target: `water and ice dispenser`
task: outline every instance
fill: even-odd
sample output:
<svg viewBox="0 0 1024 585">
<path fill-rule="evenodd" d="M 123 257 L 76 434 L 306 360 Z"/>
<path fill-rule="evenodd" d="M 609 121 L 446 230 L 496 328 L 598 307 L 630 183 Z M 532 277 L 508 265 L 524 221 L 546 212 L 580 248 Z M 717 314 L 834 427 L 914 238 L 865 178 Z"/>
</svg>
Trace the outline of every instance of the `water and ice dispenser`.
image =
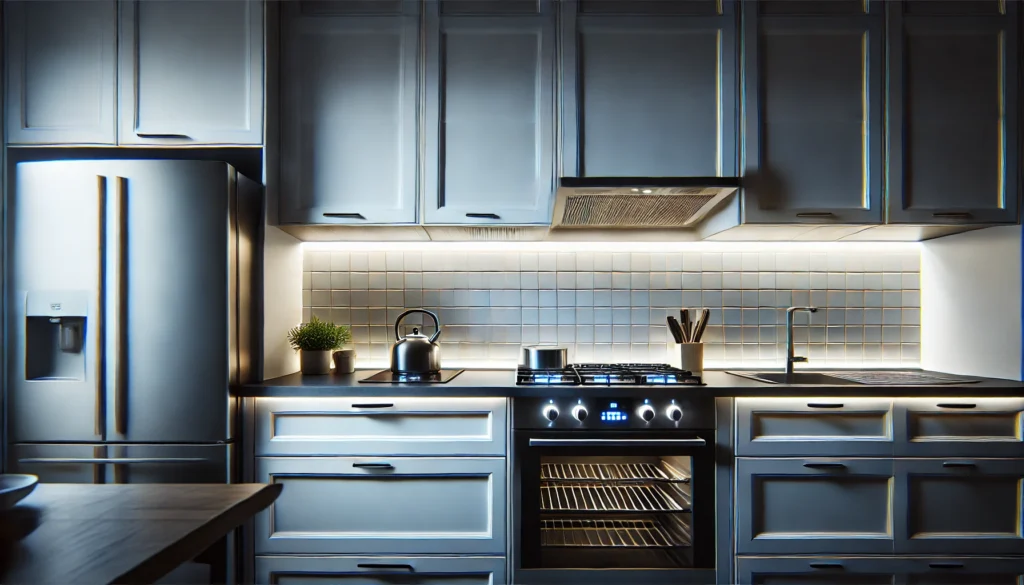
<svg viewBox="0 0 1024 585">
<path fill-rule="evenodd" d="M 89 293 L 84 291 L 32 291 L 27 294 L 25 318 L 26 349 L 25 360 L 25 375 L 27 380 L 84 380 L 86 375 L 86 330 L 88 318 L 88 305 Z"/>
</svg>

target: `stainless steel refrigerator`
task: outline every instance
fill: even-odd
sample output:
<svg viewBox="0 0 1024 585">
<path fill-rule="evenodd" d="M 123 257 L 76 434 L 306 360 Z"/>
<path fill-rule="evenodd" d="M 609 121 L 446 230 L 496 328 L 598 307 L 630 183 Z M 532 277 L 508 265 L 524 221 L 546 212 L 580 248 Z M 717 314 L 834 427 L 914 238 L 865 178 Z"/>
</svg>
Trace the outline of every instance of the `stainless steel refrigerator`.
<svg viewBox="0 0 1024 585">
<path fill-rule="evenodd" d="M 251 380 L 258 347 L 257 283 L 262 187 L 221 162 L 165 160 L 122 161 L 26 162 L 16 165 L 15 191 L 8 201 L 7 333 L 7 471 L 38 474 L 43 481 L 100 483 L 189 482 L 231 482 L 234 478 L 236 407 L 228 387 Z"/>
</svg>

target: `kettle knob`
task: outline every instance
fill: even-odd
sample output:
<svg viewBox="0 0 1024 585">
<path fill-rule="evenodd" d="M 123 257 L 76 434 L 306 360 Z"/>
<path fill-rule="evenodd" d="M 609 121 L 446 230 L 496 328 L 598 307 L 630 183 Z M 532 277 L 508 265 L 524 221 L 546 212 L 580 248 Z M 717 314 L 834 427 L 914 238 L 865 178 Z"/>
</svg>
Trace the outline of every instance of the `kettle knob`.
<svg viewBox="0 0 1024 585">
<path fill-rule="evenodd" d="M 414 336 L 419 334 L 419 329 L 415 327 L 414 327 L 412 331 Z"/>
</svg>

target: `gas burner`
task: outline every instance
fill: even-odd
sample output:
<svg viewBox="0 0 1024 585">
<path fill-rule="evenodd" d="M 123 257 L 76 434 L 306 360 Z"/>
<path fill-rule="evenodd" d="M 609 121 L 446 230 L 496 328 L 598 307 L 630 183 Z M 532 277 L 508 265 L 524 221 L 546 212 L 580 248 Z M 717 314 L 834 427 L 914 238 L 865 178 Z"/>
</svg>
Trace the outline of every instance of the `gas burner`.
<svg viewBox="0 0 1024 585">
<path fill-rule="evenodd" d="M 628 385 L 652 385 L 669 386 L 702 385 L 702 379 L 688 371 L 673 367 L 666 364 L 629 363 L 625 364 L 571 364 L 565 368 L 553 369 L 530 369 L 522 367 L 517 368 L 516 385 L 560 385 L 575 386 L 598 385 L 605 386 Z"/>
</svg>

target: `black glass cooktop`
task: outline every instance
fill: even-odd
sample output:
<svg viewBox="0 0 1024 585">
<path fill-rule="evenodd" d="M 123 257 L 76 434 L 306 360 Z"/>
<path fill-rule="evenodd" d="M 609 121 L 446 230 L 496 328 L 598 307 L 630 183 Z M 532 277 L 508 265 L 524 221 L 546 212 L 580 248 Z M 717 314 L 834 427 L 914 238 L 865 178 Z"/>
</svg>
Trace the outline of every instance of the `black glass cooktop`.
<svg viewBox="0 0 1024 585">
<path fill-rule="evenodd" d="M 431 374 L 396 374 L 389 370 L 383 370 L 359 381 L 360 383 L 405 384 L 443 384 L 449 382 L 465 370 L 459 369 L 457 370 L 440 370 L 439 372 Z"/>
</svg>

